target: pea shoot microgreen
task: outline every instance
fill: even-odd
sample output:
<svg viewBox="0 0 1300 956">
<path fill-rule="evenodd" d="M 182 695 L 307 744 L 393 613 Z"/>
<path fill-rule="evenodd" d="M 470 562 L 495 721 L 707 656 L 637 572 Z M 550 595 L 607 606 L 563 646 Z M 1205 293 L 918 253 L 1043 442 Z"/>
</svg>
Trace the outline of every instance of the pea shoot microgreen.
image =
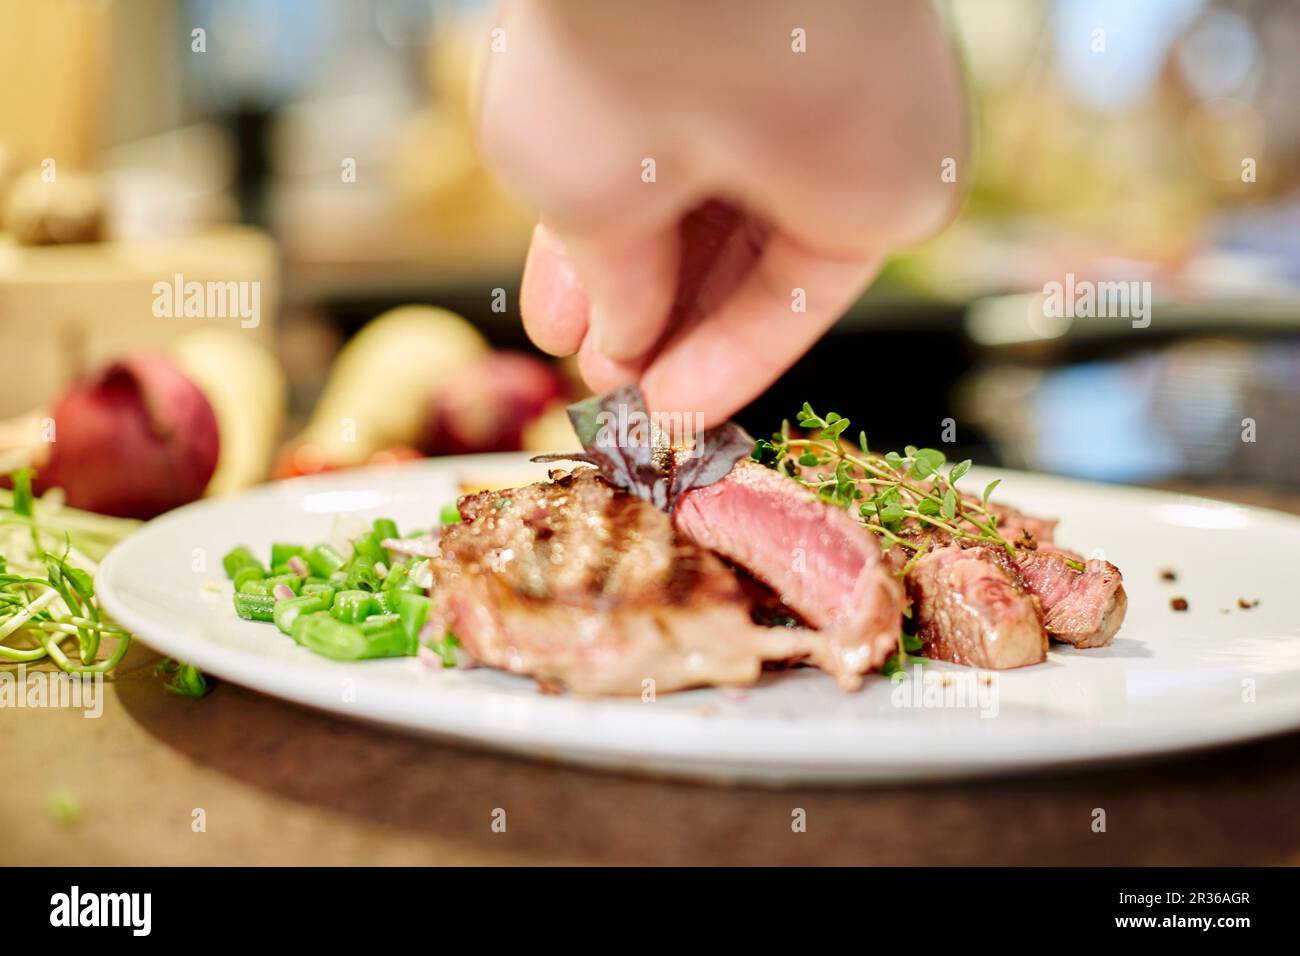
<svg viewBox="0 0 1300 956">
<path fill-rule="evenodd" d="M 873 453 L 864 432 L 857 433 L 856 451 L 842 440 L 851 422 L 833 411 L 821 417 L 805 402 L 796 419 L 805 436 L 793 436 L 788 420 L 770 440 L 758 440 L 751 457 L 801 483 L 825 500 L 850 510 L 867 529 L 880 536 L 886 547 L 898 546 L 913 553 L 913 560 L 928 548 L 907 530 L 919 527 L 936 529 L 950 536 L 1004 548 L 1014 558 L 1017 548 L 999 532 L 997 515 L 990 507 L 990 496 L 1000 482 L 992 480 L 979 495 L 967 493 L 958 486 L 973 464 L 968 458 L 943 471 L 948 459 L 942 451 L 908 445 L 903 452 Z"/>
<path fill-rule="evenodd" d="M 38 499 L 33 495 L 31 469 L 20 469 L 9 476 L 13 491 L 0 491 L 0 662 L 33 663 L 48 658 L 64 671 L 86 674 L 109 672 L 119 664 L 129 645 L 131 635 L 105 618 L 96 599 L 93 577 L 98 561 L 117 540 L 136 527 L 139 522 L 96 515 L 65 508 L 47 498 Z M 104 638 L 112 642 L 107 656 L 99 653 Z"/>
<path fill-rule="evenodd" d="M 139 526 L 139 521 L 104 516 L 65 507 L 55 495 L 35 496 L 32 469 L 22 468 L 8 475 L 12 490 L 0 489 L 0 663 L 28 664 L 48 660 L 67 673 L 82 674 L 110 673 L 120 664 L 130 645 L 131 635 L 103 614 L 95 591 L 94 576 L 100 560 L 114 544 Z M 190 667 L 177 673 L 168 690 L 189 694 L 204 683 L 202 674 Z"/>
</svg>

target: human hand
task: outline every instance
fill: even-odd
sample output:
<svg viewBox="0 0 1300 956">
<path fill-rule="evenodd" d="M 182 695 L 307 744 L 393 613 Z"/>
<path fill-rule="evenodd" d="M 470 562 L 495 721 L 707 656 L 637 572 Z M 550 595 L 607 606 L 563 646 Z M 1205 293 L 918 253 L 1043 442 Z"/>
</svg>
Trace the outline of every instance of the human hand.
<svg viewBox="0 0 1300 956">
<path fill-rule="evenodd" d="M 632 5 L 551 0 L 509 0 L 502 14 L 505 50 L 490 55 L 480 103 L 481 138 L 489 159 L 541 215 L 524 272 L 520 305 L 527 331 L 539 348 L 556 355 L 578 354 L 583 375 L 596 392 L 638 380 L 653 411 L 703 412 L 708 424 L 723 420 L 763 391 L 823 334 L 866 288 L 888 249 L 921 238 L 942 224 L 956 203 L 957 187 L 939 177 L 945 159 L 964 165 L 966 136 L 963 94 L 952 52 L 930 5 L 912 0 L 871 3 L 667 0 Z"/>
</svg>

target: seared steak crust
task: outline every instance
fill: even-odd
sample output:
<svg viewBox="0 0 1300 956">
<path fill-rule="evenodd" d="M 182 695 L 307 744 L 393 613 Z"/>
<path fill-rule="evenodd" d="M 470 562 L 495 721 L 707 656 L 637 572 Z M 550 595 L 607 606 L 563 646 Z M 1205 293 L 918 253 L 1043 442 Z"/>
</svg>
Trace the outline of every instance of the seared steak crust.
<svg viewBox="0 0 1300 956">
<path fill-rule="evenodd" d="M 478 663 L 533 676 L 546 687 L 563 687 L 582 694 L 643 694 L 650 679 L 656 692 L 709 684 L 750 684 L 758 678 L 763 662 L 795 659 L 806 655 L 804 631 L 756 626 L 750 618 L 749 602 L 738 580 L 720 559 L 677 535 L 667 515 L 641 499 L 612 489 L 593 469 L 581 469 L 573 474 L 554 474 L 554 480 L 507 491 L 465 496 L 459 503 L 463 523 L 445 529 L 440 544 L 442 555 L 433 565 L 444 622 Z"/>
</svg>

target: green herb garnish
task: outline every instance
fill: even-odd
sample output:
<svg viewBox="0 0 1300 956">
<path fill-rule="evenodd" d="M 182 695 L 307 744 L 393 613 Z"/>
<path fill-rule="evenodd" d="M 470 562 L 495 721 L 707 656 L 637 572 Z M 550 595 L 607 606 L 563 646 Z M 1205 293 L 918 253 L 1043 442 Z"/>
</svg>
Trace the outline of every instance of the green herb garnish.
<svg viewBox="0 0 1300 956">
<path fill-rule="evenodd" d="M 929 658 L 922 656 L 915 653 L 923 649 L 924 643 L 920 637 L 899 631 L 898 650 L 887 659 L 880 671 L 882 677 L 888 679 L 897 673 L 905 672 L 908 665 L 912 663 L 922 665 L 929 662 Z"/>
<path fill-rule="evenodd" d="M 441 640 L 433 642 L 427 645 L 441 660 L 444 668 L 453 668 L 457 667 L 456 651 L 461 645 L 459 639 L 448 631 Z"/>
<path fill-rule="evenodd" d="M 30 663 L 48 658 L 67 673 L 109 673 L 121 660 L 129 647 L 130 635 L 105 617 L 96 598 L 93 579 L 99 560 L 119 540 L 139 525 L 138 521 L 103 516 L 64 507 L 57 501 L 33 495 L 31 469 L 19 469 L 10 475 L 13 491 L 0 490 L 0 661 Z M 107 656 L 99 655 L 105 637 L 110 641 Z"/>
<path fill-rule="evenodd" d="M 899 546 L 913 552 L 913 560 L 928 548 L 905 532 L 904 525 L 930 527 L 956 538 L 978 541 L 1003 548 L 1014 558 L 1016 547 L 999 533 L 997 515 L 989 508 L 989 497 L 999 481 L 992 481 L 979 497 L 959 492 L 958 483 L 973 463 L 966 459 L 951 466 L 945 475 L 946 456 L 940 450 L 907 446 L 903 452 L 871 453 L 864 431 L 859 433 L 856 451 L 846 448 L 840 438 L 850 426 L 849 420 L 833 412 L 821 417 L 806 402 L 797 417 L 799 426 L 809 432 L 808 437 L 793 437 L 787 420 L 779 433 L 756 443 L 751 458 L 799 482 L 825 500 L 848 509 L 869 530 L 881 537 L 886 546 Z"/>
<path fill-rule="evenodd" d="M 165 681 L 164 686 L 167 691 L 178 695 L 197 699 L 205 696 L 209 689 L 205 676 L 192 665 L 167 658 L 160 662 L 154 672 L 160 676 L 170 676 L 171 680 Z"/>
</svg>

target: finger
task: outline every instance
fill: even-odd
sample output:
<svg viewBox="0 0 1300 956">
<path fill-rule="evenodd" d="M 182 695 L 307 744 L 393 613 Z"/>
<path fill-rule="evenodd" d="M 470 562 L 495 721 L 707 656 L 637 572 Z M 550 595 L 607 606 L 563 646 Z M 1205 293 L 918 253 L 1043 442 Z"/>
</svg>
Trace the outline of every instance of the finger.
<svg viewBox="0 0 1300 956">
<path fill-rule="evenodd" d="M 565 356 L 577 352 L 587 332 L 589 301 L 563 243 L 554 231 L 539 222 L 534 231 L 521 281 L 520 310 L 526 332 L 538 348 L 552 355 Z"/>
<path fill-rule="evenodd" d="M 676 220 L 659 225 L 577 238 L 566 236 L 566 245 L 590 302 L 589 334 L 595 337 L 595 347 L 615 362 L 635 362 L 652 352 L 668 326 L 677 285 L 681 246 Z"/>
<path fill-rule="evenodd" d="M 638 380 L 646 364 L 641 361 L 626 363 L 611 359 L 600 350 L 593 335 L 588 335 L 578 354 L 579 369 L 586 384 L 597 394 L 603 393 Z"/>
<path fill-rule="evenodd" d="M 723 421 L 760 394 L 810 348 L 863 291 L 880 266 L 880 256 L 864 254 L 845 257 L 828 257 L 813 253 L 779 234 L 770 237 L 750 272 L 716 311 L 681 329 L 660 351 L 641 378 L 648 405 L 654 411 L 702 412 L 708 426 Z"/>
<path fill-rule="evenodd" d="M 713 201 L 697 207 L 685 216 L 679 226 L 680 253 L 675 295 L 668 324 L 670 329 L 698 314 L 712 309 L 735 287 L 758 255 L 762 243 L 755 244 L 755 237 L 760 235 L 741 210 Z M 592 325 L 579 352 L 579 368 L 589 387 L 599 393 L 637 381 L 654 354 L 630 361 L 619 361 L 602 352 Z"/>
</svg>

